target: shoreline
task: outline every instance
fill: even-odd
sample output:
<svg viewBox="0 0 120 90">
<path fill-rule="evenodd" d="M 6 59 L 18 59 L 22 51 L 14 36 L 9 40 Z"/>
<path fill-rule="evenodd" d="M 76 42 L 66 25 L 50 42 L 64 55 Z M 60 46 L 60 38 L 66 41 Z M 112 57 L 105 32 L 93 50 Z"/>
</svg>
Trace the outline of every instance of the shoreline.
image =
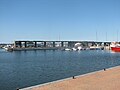
<svg viewBox="0 0 120 90">
<path fill-rule="evenodd" d="M 41 84 L 37 85 L 24 88 L 18 90 L 44 90 L 42 88 L 46 87 L 50 87 L 55 85 L 54 84 L 60 83 L 64 82 L 62 83 L 73 80 L 74 79 L 75 80 L 80 79 L 85 77 L 89 77 L 90 76 L 98 73 L 102 73 L 108 71 L 114 70 L 115 69 L 120 68 L 120 66 L 116 66 L 114 67 L 106 68 L 105 70 L 103 69 L 104 70 L 99 70 L 97 71 L 84 74 L 75 76 L 73 77 L 75 78 L 71 77 L 59 80 L 54 81 Z M 52 89 L 53 90 L 58 90 L 56 89 Z M 48 90 L 52 90 L 50 89 L 48 89 Z M 47 90 L 46 88 L 45 90 Z M 67 90 L 66 88 L 65 90 Z M 71 90 L 73 90 L 72 88 Z"/>
</svg>

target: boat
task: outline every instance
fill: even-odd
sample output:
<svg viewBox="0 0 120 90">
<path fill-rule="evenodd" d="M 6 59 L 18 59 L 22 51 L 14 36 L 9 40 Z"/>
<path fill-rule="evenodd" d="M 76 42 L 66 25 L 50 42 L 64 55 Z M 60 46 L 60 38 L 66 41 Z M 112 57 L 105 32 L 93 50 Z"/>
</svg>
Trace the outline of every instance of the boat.
<svg viewBox="0 0 120 90">
<path fill-rule="evenodd" d="M 112 51 L 116 52 L 120 52 L 120 44 L 116 42 L 113 42 L 113 44 L 112 42 L 110 46 Z"/>
<path fill-rule="evenodd" d="M 79 51 L 80 50 L 84 50 L 83 45 L 81 43 L 77 43 L 74 45 L 74 49 L 72 50 L 76 50 L 75 49 Z"/>
<path fill-rule="evenodd" d="M 90 50 L 104 50 L 104 47 L 100 46 L 92 46 L 91 45 Z"/>
<path fill-rule="evenodd" d="M 79 49 L 73 48 L 72 49 L 73 51 L 77 51 Z"/>
<path fill-rule="evenodd" d="M 7 51 L 13 51 L 13 47 L 6 45 L 8 46 L 4 46 L 3 49 L 5 49 Z"/>
<path fill-rule="evenodd" d="M 80 46 L 78 46 L 78 50 L 82 50 L 84 49 Z"/>
<path fill-rule="evenodd" d="M 71 51 L 71 49 L 67 48 L 66 47 L 65 51 Z"/>
<path fill-rule="evenodd" d="M 111 50 L 116 52 L 120 52 L 120 47 L 111 47 Z"/>
</svg>

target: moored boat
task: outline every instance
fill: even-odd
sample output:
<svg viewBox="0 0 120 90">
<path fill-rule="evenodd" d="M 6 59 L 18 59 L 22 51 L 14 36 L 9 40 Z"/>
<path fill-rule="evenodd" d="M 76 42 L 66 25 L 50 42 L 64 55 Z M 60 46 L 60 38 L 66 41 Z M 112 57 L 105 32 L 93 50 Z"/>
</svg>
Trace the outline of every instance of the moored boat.
<svg viewBox="0 0 120 90">
<path fill-rule="evenodd" d="M 77 51 L 79 49 L 73 48 L 72 49 L 73 51 Z"/>
<path fill-rule="evenodd" d="M 13 51 L 13 47 L 6 45 L 8 46 L 4 46 L 3 49 L 5 49 L 7 51 Z"/>
<path fill-rule="evenodd" d="M 111 47 L 111 50 L 116 52 L 120 52 L 120 47 Z"/>
<path fill-rule="evenodd" d="M 71 49 L 67 48 L 66 47 L 65 51 L 71 51 Z"/>
<path fill-rule="evenodd" d="M 116 52 L 120 52 L 120 44 L 116 42 L 113 43 L 112 42 L 110 46 L 112 51 Z"/>
</svg>

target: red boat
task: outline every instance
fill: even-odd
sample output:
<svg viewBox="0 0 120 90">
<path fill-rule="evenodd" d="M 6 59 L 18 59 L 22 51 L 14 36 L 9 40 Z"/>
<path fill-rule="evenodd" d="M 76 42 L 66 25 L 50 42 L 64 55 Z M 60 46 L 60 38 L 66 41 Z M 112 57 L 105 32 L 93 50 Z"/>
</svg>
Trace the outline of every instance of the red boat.
<svg viewBox="0 0 120 90">
<path fill-rule="evenodd" d="M 120 47 L 111 47 L 111 50 L 115 52 L 120 52 Z"/>
<path fill-rule="evenodd" d="M 111 46 L 111 50 L 115 52 L 120 52 L 120 44 L 116 43 L 112 43 Z"/>
</svg>

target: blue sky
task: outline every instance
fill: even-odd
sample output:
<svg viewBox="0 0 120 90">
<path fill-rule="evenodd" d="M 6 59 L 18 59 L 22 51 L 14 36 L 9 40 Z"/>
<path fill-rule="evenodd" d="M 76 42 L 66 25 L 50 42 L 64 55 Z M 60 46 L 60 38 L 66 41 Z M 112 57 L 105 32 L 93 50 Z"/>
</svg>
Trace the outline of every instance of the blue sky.
<svg viewBox="0 0 120 90">
<path fill-rule="evenodd" d="M 96 40 L 96 31 L 97 33 L 97 41 L 106 41 L 106 35 L 107 37 L 107 41 L 116 41 L 117 39 L 117 31 L 118 33 L 118 38 L 120 41 L 120 35 L 119 37 L 120 31 L 120 0 L 0 0 L 0 43 L 5 42 L 12 42 L 15 40 L 59 40 L 59 36 L 61 41 L 62 40 L 88 40 L 92 41 Z"/>
</svg>

